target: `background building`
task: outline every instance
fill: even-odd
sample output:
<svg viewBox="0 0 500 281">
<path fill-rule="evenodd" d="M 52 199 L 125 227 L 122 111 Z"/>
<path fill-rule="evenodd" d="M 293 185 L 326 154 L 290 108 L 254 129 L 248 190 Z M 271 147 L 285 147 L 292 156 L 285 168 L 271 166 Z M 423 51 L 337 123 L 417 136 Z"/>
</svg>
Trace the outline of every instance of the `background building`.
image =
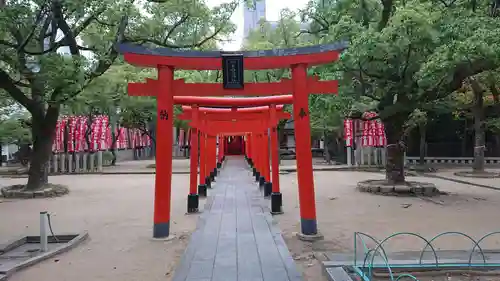
<svg viewBox="0 0 500 281">
<path fill-rule="evenodd" d="M 244 38 L 248 37 L 249 33 L 253 30 L 259 27 L 259 21 L 262 19 L 266 20 L 266 0 L 262 0 L 258 1 L 254 0 L 253 1 L 252 7 L 244 6 L 244 18 L 243 22 L 244 26 Z"/>
</svg>

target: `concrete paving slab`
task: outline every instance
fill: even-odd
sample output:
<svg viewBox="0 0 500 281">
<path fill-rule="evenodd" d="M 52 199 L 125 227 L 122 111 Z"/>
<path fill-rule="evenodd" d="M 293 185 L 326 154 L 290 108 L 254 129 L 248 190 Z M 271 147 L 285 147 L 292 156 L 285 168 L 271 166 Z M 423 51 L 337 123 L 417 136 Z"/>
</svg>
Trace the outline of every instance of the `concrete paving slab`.
<svg viewBox="0 0 500 281">
<path fill-rule="evenodd" d="M 268 201 L 263 198 L 258 187 L 248 173 L 248 168 L 242 158 L 234 157 L 229 157 L 217 179 L 217 186 L 209 190 L 209 198 L 204 212 L 200 217 L 197 228 L 174 276 L 174 281 L 301 281 L 301 275 L 297 270 L 294 262 L 279 231 L 273 222 L 267 207 Z"/>
</svg>

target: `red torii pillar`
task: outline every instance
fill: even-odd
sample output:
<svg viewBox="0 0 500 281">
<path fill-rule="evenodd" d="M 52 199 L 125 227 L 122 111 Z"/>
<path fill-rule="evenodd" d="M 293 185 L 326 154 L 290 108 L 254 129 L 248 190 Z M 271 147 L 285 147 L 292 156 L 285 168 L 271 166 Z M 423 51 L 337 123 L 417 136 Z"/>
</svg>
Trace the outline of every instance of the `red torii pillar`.
<svg viewBox="0 0 500 281">
<path fill-rule="evenodd" d="M 282 214 L 282 195 L 280 191 L 279 176 L 279 142 L 277 132 L 277 126 L 272 126 L 271 129 L 270 143 L 271 145 L 271 160 L 272 182 L 271 205 L 271 214 Z M 271 105 L 270 117 L 272 124 L 277 124 L 276 107 L 277 106 Z"/>
<path fill-rule="evenodd" d="M 311 138 L 310 122 L 308 100 L 309 93 L 307 87 L 307 64 L 292 65 L 293 95 L 294 99 L 293 108 L 294 128 L 295 134 L 297 173 L 299 190 L 299 200 L 301 219 L 301 226 L 302 234 L 307 235 L 318 235 L 317 227 L 316 210 L 313 171 L 312 163 Z"/>
<path fill-rule="evenodd" d="M 251 158 L 250 147 L 251 144 L 250 143 L 249 135 L 247 132 L 244 136 L 245 142 L 245 159 L 247 160 L 248 164 L 252 164 L 249 162 L 249 158 Z"/>
<path fill-rule="evenodd" d="M 224 160 L 225 154 L 224 150 L 225 148 L 225 136 L 221 135 L 219 135 L 219 139 L 218 154 L 218 159 L 217 168 L 219 168 L 220 169 Z"/>
<path fill-rule="evenodd" d="M 197 188 L 198 186 L 197 178 L 198 176 L 198 154 L 199 149 L 198 142 L 198 137 L 199 131 L 195 128 L 191 128 L 191 135 L 190 139 L 191 143 L 190 162 L 190 191 L 188 195 L 187 208 L 187 213 L 196 213 L 199 209 L 199 192 Z M 198 108 L 194 106 L 192 114 L 194 118 L 198 119 Z M 206 188 L 204 194 L 200 194 L 202 196 L 206 196 Z"/>
<path fill-rule="evenodd" d="M 153 237 L 157 238 L 168 237 L 170 232 L 171 187 L 172 175 L 173 119 L 173 88 L 174 69 L 169 66 L 162 66 L 158 68 L 158 78 L 160 85 L 157 96 L 157 126 L 156 133 L 158 142 L 165 142 L 160 145 L 156 146 L 156 165 L 155 188 L 154 215 Z"/>
<path fill-rule="evenodd" d="M 205 167 L 204 165 L 205 173 L 205 183 L 207 187 L 208 188 L 212 188 L 212 176 L 213 174 L 211 170 L 211 162 L 213 153 L 212 148 L 212 138 L 214 138 L 207 133 L 205 136 L 206 137 L 205 142 L 206 142 L 205 149 Z"/>
<path fill-rule="evenodd" d="M 207 155 L 206 157 L 207 152 L 206 147 L 206 135 L 205 133 L 200 131 L 200 154 L 199 159 L 200 157 L 199 174 L 200 174 L 199 179 L 198 193 L 203 197 L 207 197 L 207 185 L 206 181 L 207 177 L 206 170 L 206 161 Z"/>
<path fill-rule="evenodd" d="M 268 134 L 269 129 L 264 130 L 263 139 L 263 145 L 264 153 L 263 155 L 264 159 L 263 164 L 264 162 L 264 176 L 265 180 L 264 185 L 264 196 L 270 196 L 272 188 L 270 167 L 270 153 L 269 132 Z"/>
<path fill-rule="evenodd" d="M 260 178 L 260 168 L 261 170 L 260 163 L 260 158 L 261 154 L 259 152 L 260 147 L 258 134 L 254 132 L 251 134 L 252 138 L 252 149 L 253 149 L 252 153 L 253 171 L 253 175 L 255 176 L 255 180 L 258 181 Z"/>
<path fill-rule="evenodd" d="M 216 165 L 217 159 L 217 154 L 216 152 L 217 148 L 216 135 L 212 134 L 209 134 L 207 141 L 208 148 L 207 158 L 208 156 L 207 163 L 207 172 L 209 179 L 210 182 L 213 182 L 215 179 L 217 171 Z"/>
<path fill-rule="evenodd" d="M 260 155 L 259 159 L 261 167 L 259 182 L 259 186 L 263 189 L 266 182 L 270 182 L 269 167 L 270 166 L 269 159 L 269 149 L 268 144 L 269 146 L 268 138 L 267 129 L 258 134 L 259 141 L 260 145 L 260 151 L 259 155 Z M 269 193 L 265 193 L 265 196 L 269 196 L 271 194 Z"/>
</svg>

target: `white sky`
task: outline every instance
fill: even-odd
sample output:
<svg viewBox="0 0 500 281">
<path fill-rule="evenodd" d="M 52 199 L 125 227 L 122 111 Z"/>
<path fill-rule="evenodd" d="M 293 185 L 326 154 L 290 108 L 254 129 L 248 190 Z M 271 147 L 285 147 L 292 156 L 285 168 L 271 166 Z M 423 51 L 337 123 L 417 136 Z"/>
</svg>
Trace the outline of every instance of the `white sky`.
<svg viewBox="0 0 500 281">
<path fill-rule="evenodd" d="M 308 0 L 266 0 L 266 19 L 270 21 L 277 21 L 279 18 L 279 14 L 282 9 L 287 8 L 293 11 L 303 8 L 308 2 Z M 223 44 L 222 47 L 225 50 L 229 51 L 234 50 L 238 50 L 241 45 L 243 34 L 243 5 L 240 5 L 232 16 L 231 21 L 237 25 L 236 33 L 232 42 Z M 207 6 L 212 7 L 218 5 L 222 3 L 229 2 L 229 0 L 206 0 Z"/>
</svg>

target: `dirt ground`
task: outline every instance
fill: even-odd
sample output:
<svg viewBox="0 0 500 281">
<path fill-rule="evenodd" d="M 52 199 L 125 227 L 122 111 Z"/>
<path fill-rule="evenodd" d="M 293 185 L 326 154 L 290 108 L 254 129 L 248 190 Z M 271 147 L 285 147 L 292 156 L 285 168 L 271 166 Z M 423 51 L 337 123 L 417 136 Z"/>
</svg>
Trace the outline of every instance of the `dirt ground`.
<svg viewBox="0 0 500 281">
<path fill-rule="evenodd" d="M 63 176 L 51 177 L 51 182 L 70 186 L 70 194 L 60 198 L 23 200 L 0 200 L 0 243 L 16 238 L 21 235 L 36 234 L 39 228 L 39 211 L 49 211 L 52 215 L 52 225 L 55 233 L 89 231 L 90 239 L 70 251 L 15 274 L 8 280 L 17 281 L 37 280 L 42 281 L 88 281 L 113 280 L 130 281 L 145 280 L 149 281 L 162 280 L 170 280 L 175 266 L 189 241 L 189 233 L 195 229 L 197 215 L 186 216 L 186 196 L 189 182 L 188 175 L 174 175 L 172 187 L 172 223 L 171 230 L 177 238 L 167 242 L 152 240 L 152 224 L 154 185 L 154 175 L 117 175 L 107 176 L 89 175 L 87 176 Z M 23 183 L 27 179 L 0 179 L 0 186 Z"/>
<path fill-rule="evenodd" d="M 357 181 L 369 179 L 382 179 L 384 175 L 375 173 L 353 172 L 315 172 L 315 184 L 317 215 L 319 231 L 324 235 L 324 240 L 312 243 L 299 241 L 294 235 L 300 230 L 299 217 L 299 207 L 296 174 L 281 175 L 281 183 L 285 214 L 275 217 L 279 224 L 289 248 L 308 281 L 327 280 L 322 275 L 319 259 L 323 258 L 322 252 L 352 252 L 354 245 L 354 231 L 363 232 L 371 235 L 380 240 L 396 232 L 415 232 L 429 239 L 440 233 L 450 231 L 461 231 L 477 239 L 490 232 L 500 231 L 500 222 L 497 217 L 500 210 L 500 191 L 471 186 L 438 179 L 408 177 L 408 180 L 424 181 L 435 183 L 439 189 L 451 194 L 433 198 L 429 201 L 414 197 L 391 197 L 358 192 L 355 188 Z M 384 247 L 390 251 L 418 250 L 424 247 L 423 242 L 411 237 L 397 237 Z M 462 237 L 446 236 L 433 243 L 440 249 L 472 249 L 473 243 Z M 500 249 L 500 235 L 494 235 L 480 244 L 483 249 Z"/>
<path fill-rule="evenodd" d="M 455 167 L 451 169 L 440 169 L 435 175 L 456 180 L 463 181 L 472 182 L 476 184 L 494 187 L 500 189 L 500 178 L 477 178 L 458 176 L 454 175 L 455 172 L 471 171 L 471 168 L 463 167 L 465 168 L 459 168 Z M 500 173 L 500 169 L 496 168 L 488 167 L 485 170 L 489 172 Z"/>
<path fill-rule="evenodd" d="M 84 176 L 63 176 L 51 177 L 51 182 L 70 185 L 71 193 L 63 198 L 23 200 L 0 200 L 0 243 L 23 234 L 38 234 L 38 212 L 50 211 L 55 233 L 90 231 L 90 240 L 68 252 L 13 275 L 11 281 L 36 280 L 40 281 L 135 280 L 170 280 L 174 269 L 187 244 L 190 232 L 195 228 L 197 216 L 185 216 L 188 175 L 173 175 L 172 194 L 172 232 L 177 238 L 171 241 L 155 241 L 151 239 L 154 185 L 154 175 L 88 175 Z M 463 231 L 476 239 L 489 232 L 499 230 L 500 191 L 466 185 L 438 179 L 409 177 L 409 180 L 433 182 L 442 190 L 451 193 L 428 201 L 418 198 L 379 196 L 355 191 L 356 182 L 361 180 L 383 178 L 382 174 L 358 172 L 330 172 L 315 172 L 315 186 L 319 229 L 326 239 L 313 243 L 300 242 L 294 235 L 300 230 L 299 219 L 299 209 L 296 173 L 281 175 L 281 185 L 284 198 L 284 215 L 274 217 L 283 231 L 288 245 L 307 281 L 325 281 L 318 259 L 323 259 L 322 253 L 330 251 L 348 252 L 353 250 L 353 236 L 355 231 L 365 232 L 381 239 L 395 232 L 407 231 L 419 233 L 428 238 L 445 231 Z M 424 245 L 414 238 L 398 237 L 386 246 L 387 250 L 418 250 Z M 462 238 L 448 237 L 433 243 L 442 249 L 470 249 L 472 243 Z M 480 245 L 485 249 L 493 248 L 500 249 L 500 236 L 493 236 Z M 5 179 L 0 179 L 0 186 L 22 183 L 27 179 Z"/>
</svg>

